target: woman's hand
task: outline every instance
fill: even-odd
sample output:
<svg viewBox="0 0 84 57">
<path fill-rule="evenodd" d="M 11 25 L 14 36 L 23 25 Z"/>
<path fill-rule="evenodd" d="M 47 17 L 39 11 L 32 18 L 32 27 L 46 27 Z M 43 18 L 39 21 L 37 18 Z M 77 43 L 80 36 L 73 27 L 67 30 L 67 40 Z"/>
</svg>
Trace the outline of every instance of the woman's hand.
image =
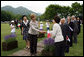
<svg viewBox="0 0 84 57">
<path fill-rule="evenodd" d="M 44 31 L 42 32 L 46 33 L 48 32 Z"/>
<path fill-rule="evenodd" d="M 41 33 L 46 33 L 46 31 L 38 31 Z"/>
</svg>

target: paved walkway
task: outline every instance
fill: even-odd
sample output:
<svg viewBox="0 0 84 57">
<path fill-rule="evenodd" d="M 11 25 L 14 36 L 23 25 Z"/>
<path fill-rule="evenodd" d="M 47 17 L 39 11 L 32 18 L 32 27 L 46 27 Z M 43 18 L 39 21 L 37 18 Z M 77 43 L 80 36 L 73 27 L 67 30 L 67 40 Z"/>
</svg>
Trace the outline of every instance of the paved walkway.
<svg viewBox="0 0 84 57">
<path fill-rule="evenodd" d="M 22 49 L 24 50 L 20 50 L 8 56 L 30 56 L 30 50 L 28 50 Z M 39 55 L 43 49 L 44 46 L 43 41 L 41 41 L 37 43 L 37 56 L 39 56 Z"/>
</svg>

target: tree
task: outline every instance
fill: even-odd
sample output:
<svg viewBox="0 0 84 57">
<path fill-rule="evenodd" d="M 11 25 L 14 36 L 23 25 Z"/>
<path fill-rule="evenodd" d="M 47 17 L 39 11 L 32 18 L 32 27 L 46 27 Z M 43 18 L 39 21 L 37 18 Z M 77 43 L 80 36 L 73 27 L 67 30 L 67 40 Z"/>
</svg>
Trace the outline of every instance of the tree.
<svg viewBox="0 0 84 57">
<path fill-rule="evenodd" d="M 53 20 L 53 18 L 55 15 L 60 13 L 61 6 L 57 5 L 51 5 L 53 4 L 49 5 L 46 9 L 45 14 L 44 12 L 45 17 L 44 15 L 45 19 L 51 20 L 52 18 Z"/>
<path fill-rule="evenodd" d="M 10 21 L 15 19 L 15 15 L 11 12 L 2 10 L 1 13 L 1 21 Z"/>
<path fill-rule="evenodd" d="M 2 10 L 1 13 L 1 21 L 9 21 L 14 18 L 13 14 L 11 12 L 5 11 Z"/>
<path fill-rule="evenodd" d="M 71 5 L 73 9 L 74 14 L 75 16 L 79 16 L 80 13 L 82 16 L 83 9 L 83 5 L 79 5 L 81 4 L 76 2 Z"/>
<path fill-rule="evenodd" d="M 69 14 L 70 16 L 70 9 L 72 9 L 68 6 L 63 6 L 60 11 L 61 16 L 62 18 L 65 17 L 66 18 Z"/>
<path fill-rule="evenodd" d="M 72 4 L 71 7 L 67 6 L 54 5 L 52 4 L 47 7 L 45 13 L 40 16 L 41 20 L 42 18 L 50 20 L 54 18 L 53 17 L 57 14 L 62 18 L 65 17 L 66 18 L 68 16 L 73 16 L 71 15 L 79 16 L 83 16 L 83 5 L 84 4 L 80 5 L 81 4 L 76 2 Z"/>
</svg>

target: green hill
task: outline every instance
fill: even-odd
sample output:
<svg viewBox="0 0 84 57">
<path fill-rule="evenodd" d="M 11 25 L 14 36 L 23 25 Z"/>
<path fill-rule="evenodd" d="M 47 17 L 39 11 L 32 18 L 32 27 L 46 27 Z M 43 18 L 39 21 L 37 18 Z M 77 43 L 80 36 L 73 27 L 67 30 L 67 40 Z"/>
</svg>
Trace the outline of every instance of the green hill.
<svg viewBox="0 0 84 57">
<path fill-rule="evenodd" d="M 21 6 L 16 8 L 14 8 L 10 6 L 3 6 L 5 7 L 1 7 L 1 10 L 13 12 L 15 14 L 28 15 L 32 13 L 36 13 L 32 11 L 26 8 Z M 39 13 L 37 13 L 35 14 L 39 16 L 40 15 L 42 14 Z"/>
</svg>

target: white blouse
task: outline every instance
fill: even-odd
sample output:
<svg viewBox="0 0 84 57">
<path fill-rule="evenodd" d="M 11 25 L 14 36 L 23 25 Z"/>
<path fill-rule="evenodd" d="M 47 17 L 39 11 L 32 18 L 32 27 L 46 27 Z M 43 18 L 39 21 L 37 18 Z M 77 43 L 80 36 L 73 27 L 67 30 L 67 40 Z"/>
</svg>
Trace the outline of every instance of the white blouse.
<svg viewBox="0 0 84 57">
<path fill-rule="evenodd" d="M 62 32 L 61 28 L 59 24 L 55 23 L 53 26 L 53 30 L 51 31 L 50 31 L 52 39 L 53 38 L 55 38 L 55 42 L 60 42 L 64 40 L 62 33 Z"/>
<path fill-rule="evenodd" d="M 28 20 L 25 22 L 23 19 L 23 23 L 27 26 Z"/>
</svg>

